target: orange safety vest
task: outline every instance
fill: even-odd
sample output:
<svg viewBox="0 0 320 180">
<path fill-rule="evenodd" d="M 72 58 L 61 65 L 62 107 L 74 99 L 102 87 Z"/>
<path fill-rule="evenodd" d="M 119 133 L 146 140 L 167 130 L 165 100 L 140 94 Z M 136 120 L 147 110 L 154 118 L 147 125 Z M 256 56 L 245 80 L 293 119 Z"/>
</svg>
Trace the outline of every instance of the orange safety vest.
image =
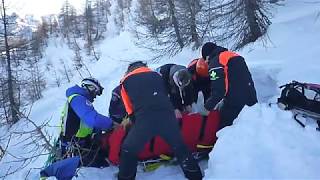
<svg viewBox="0 0 320 180">
<path fill-rule="evenodd" d="M 227 65 L 230 59 L 234 57 L 239 56 L 239 55 L 233 52 L 229 51 L 224 51 L 219 54 L 219 63 L 223 66 L 225 77 L 225 95 L 227 94 L 229 89 L 228 90 L 229 86 L 228 71 L 228 67 Z"/>
<path fill-rule="evenodd" d="M 132 103 L 123 85 L 123 83 L 128 77 L 132 75 L 142 73 L 149 72 L 153 71 L 150 68 L 146 67 L 142 67 L 138 68 L 134 70 L 126 75 L 124 77 L 121 81 L 121 92 L 120 90 L 122 100 L 124 104 L 126 111 L 129 114 L 127 115 L 131 115 L 133 112 L 133 110 Z"/>
</svg>

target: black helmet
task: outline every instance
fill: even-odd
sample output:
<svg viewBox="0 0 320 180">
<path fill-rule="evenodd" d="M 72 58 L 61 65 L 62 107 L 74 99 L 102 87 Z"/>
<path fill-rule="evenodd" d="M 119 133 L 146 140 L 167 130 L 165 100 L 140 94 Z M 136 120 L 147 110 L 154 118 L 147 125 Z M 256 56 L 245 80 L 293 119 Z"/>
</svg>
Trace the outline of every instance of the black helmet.
<svg viewBox="0 0 320 180">
<path fill-rule="evenodd" d="M 127 69 L 127 73 L 128 73 L 140 67 L 145 67 L 148 65 L 142 61 L 136 61 L 131 63 L 130 63 Z"/>
<path fill-rule="evenodd" d="M 84 78 L 81 82 L 81 87 L 83 87 L 87 89 L 94 97 L 98 95 L 99 97 L 102 93 L 104 88 L 101 85 L 97 79 L 91 77 L 89 78 Z"/>
<path fill-rule="evenodd" d="M 208 60 L 206 58 L 212 53 L 217 46 L 215 43 L 211 42 L 208 42 L 204 44 L 201 49 L 202 57 L 204 60 Z"/>
<path fill-rule="evenodd" d="M 191 80 L 191 75 L 188 71 L 187 69 L 182 69 L 178 71 L 173 74 L 173 78 L 174 82 L 178 87 L 182 89 L 190 84 Z"/>
</svg>

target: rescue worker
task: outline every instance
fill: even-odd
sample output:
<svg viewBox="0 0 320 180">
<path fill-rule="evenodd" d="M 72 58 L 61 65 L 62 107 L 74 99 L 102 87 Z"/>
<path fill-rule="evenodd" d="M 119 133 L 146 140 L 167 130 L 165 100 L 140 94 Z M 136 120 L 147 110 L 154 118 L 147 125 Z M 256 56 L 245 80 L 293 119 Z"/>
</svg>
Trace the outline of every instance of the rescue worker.
<svg viewBox="0 0 320 180">
<path fill-rule="evenodd" d="M 165 86 L 171 101 L 175 110 L 176 118 L 182 118 L 182 113 L 180 112 L 191 112 L 192 110 L 191 104 L 195 101 L 195 95 L 193 87 L 191 81 L 191 75 L 188 71 L 187 68 L 181 65 L 171 64 L 166 64 L 157 68 L 156 71 L 160 73 L 164 81 Z"/>
<path fill-rule="evenodd" d="M 125 110 L 125 108 L 123 102 L 121 98 L 120 89 L 121 91 L 121 86 L 119 85 L 112 90 L 112 94 L 109 106 L 109 115 L 111 119 L 115 122 L 119 124 L 121 124 L 123 119 L 125 118 L 127 114 Z"/>
<path fill-rule="evenodd" d="M 98 113 L 93 107 L 92 103 L 96 97 L 101 95 L 103 91 L 103 88 L 100 83 L 96 79 L 92 78 L 86 78 L 81 81 L 81 87 L 77 85 L 71 87 L 66 90 L 66 95 L 68 99 L 64 109 L 62 113 L 62 122 L 61 126 L 62 126 L 60 137 L 62 156 L 64 158 L 76 155 L 78 155 L 82 158 L 81 161 L 83 166 L 91 166 L 96 167 L 107 166 L 108 164 L 103 157 L 99 158 L 96 153 L 99 146 L 99 141 L 94 136 L 102 130 L 109 130 L 112 126 L 112 121 L 110 118 Z"/>
<path fill-rule="evenodd" d="M 195 93 L 195 97 L 194 101 L 197 102 L 198 98 L 198 93 L 201 92 L 202 92 L 204 100 L 204 103 L 210 97 L 211 91 L 210 80 L 208 72 L 208 64 L 203 58 L 199 58 L 191 61 L 188 66 L 188 70 L 192 76 L 192 81 Z"/>
<path fill-rule="evenodd" d="M 128 114 L 133 123 L 121 147 L 120 160 L 118 179 L 121 180 L 135 179 L 137 169 L 138 153 L 145 147 L 143 146 L 155 136 L 160 136 L 171 146 L 172 150 L 177 158 L 187 179 L 202 179 L 202 173 L 196 161 L 184 143 L 179 128 L 178 122 L 174 114 L 174 110 L 165 89 L 161 76 L 156 72 L 148 68 L 145 63 L 138 61 L 132 63 L 128 66 L 127 73 L 121 81 L 121 96 Z"/>
<path fill-rule="evenodd" d="M 257 103 L 257 99 L 256 92 L 252 78 L 248 68 L 245 61 L 243 57 L 223 47 L 219 46 L 212 42 L 208 42 L 203 45 L 201 51 L 203 59 L 208 60 L 209 69 L 209 73 L 211 84 L 211 95 L 205 103 L 205 108 L 209 111 L 216 110 L 220 111 L 221 118 L 219 126 L 219 129 L 232 125 L 233 121 L 239 114 L 245 105 L 252 106 Z"/>
</svg>

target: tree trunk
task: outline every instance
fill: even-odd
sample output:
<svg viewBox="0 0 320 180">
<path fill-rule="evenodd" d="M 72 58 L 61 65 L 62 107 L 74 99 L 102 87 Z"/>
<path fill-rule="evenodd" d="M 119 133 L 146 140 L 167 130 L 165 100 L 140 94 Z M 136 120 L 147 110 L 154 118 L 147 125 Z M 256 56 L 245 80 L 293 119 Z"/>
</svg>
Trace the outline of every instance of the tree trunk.
<svg viewBox="0 0 320 180">
<path fill-rule="evenodd" d="M 260 28 L 258 22 L 255 12 L 258 8 L 258 6 L 256 0 L 245 0 L 245 2 L 244 4 L 247 18 L 249 27 L 250 29 L 250 36 L 249 40 L 250 42 L 254 42 L 256 40 L 261 36 L 262 36 L 262 33 Z M 247 43 L 249 43 L 248 41 Z"/>
<path fill-rule="evenodd" d="M 196 43 L 194 44 L 195 48 L 199 48 L 200 47 L 200 43 L 199 38 L 197 31 L 196 18 L 196 3 L 195 1 L 197 0 L 188 0 L 188 8 L 190 12 L 191 17 L 190 18 L 190 22 L 191 38 L 192 42 Z"/>
<path fill-rule="evenodd" d="M 170 13 L 171 15 L 172 21 L 176 35 L 177 39 L 177 41 L 181 49 L 184 47 L 184 44 L 180 34 L 180 30 L 179 28 L 178 21 L 175 14 L 175 6 L 173 1 L 175 0 L 168 0 Z"/>
<path fill-rule="evenodd" d="M 3 21 L 4 30 L 5 48 L 6 52 L 7 68 L 7 72 L 8 94 L 9 102 L 11 119 L 12 124 L 16 123 L 19 120 L 18 115 L 18 108 L 15 102 L 14 96 L 13 83 L 13 79 L 11 66 L 10 51 L 8 41 L 8 35 L 7 28 L 8 22 L 5 20 L 7 19 L 6 15 L 6 11 L 5 4 L 4 0 L 2 0 Z"/>
</svg>

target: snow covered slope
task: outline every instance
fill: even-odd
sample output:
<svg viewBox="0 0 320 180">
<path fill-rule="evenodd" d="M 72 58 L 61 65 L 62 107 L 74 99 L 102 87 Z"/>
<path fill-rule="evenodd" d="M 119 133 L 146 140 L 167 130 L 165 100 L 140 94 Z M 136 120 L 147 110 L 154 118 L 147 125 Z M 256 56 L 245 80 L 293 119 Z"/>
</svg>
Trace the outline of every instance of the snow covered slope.
<svg viewBox="0 0 320 180">
<path fill-rule="evenodd" d="M 318 168 L 320 165 L 320 133 L 311 128 L 303 129 L 292 119 L 291 113 L 282 111 L 275 107 L 269 107 L 265 102 L 275 102 L 274 95 L 279 96 L 276 87 L 292 80 L 296 80 L 304 82 L 320 83 L 320 63 L 318 55 L 320 51 L 320 21 L 319 17 L 320 7 L 320 3 L 310 3 L 314 1 L 304 1 L 292 0 L 286 2 L 285 6 L 278 8 L 278 12 L 273 20 L 269 30 L 269 37 L 272 43 L 268 43 L 266 48 L 260 43 L 255 43 L 244 49 L 241 53 L 250 65 L 256 82 L 259 99 L 262 104 L 255 105 L 254 107 L 244 109 L 233 125 L 218 132 L 218 140 L 213 151 L 211 153 L 208 168 L 206 171 L 206 179 L 220 178 L 253 179 L 320 179 L 320 172 Z"/>
<path fill-rule="evenodd" d="M 201 166 L 205 173 L 205 179 L 217 179 L 221 178 L 244 179 L 320 179 L 320 133 L 311 128 L 302 129 L 291 117 L 291 113 L 282 111 L 275 106 L 269 107 L 268 102 L 275 102 L 279 93 L 278 86 L 292 80 L 320 83 L 320 76 L 316 74 L 320 72 L 320 62 L 317 56 L 320 51 L 320 20 L 318 16 L 320 12 L 320 3 L 311 3 L 315 0 L 287 0 L 284 6 L 278 7 L 269 30 L 269 43 L 257 42 L 246 47 L 239 53 L 245 57 L 253 75 L 259 98 L 260 103 L 250 108 L 245 108 L 235 122 L 233 126 L 225 128 L 218 132 L 219 139 L 210 155 L 210 160 L 201 162 Z M 105 88 L 104 93 L 94 104 L 98 111 L 106 116 L 112 89 L 117 85 L 123 74 L 129 61 L 149 59 L 151 52 L 136 47 L 132 41 L 133 39 L 129 32 L 123 32 L 118 36 L 110 37 L 103 42 L 99 48 L 101 55 L 101 59 L 88 67 L 94 76 L 100 80 Z M 44 98 L 35 103 L 30 118 L 40 123 L 46 119 L 51 118 L 50 125 L 58 125 L 60 112 L 65 101 L 65 89 L 70 86 L 80 81 L 80 77 L 74 77 L 71 84 L 66 84 L 61 87 L 48 89 L 44 94 Z M 168 167 L 162 167 L 153 172 L 137 174 L 137 179 L 183 179 L 182 171 L 177 167 L 172 166 Z M 87 168 L 80 168 L 78 179 L 112 179 L 117 171 L 115 167 L 101 169 Z M 161 64 L 172 62 L 187 65 L 191 59 L 198 57 L 200 53 L 187 49 L 172 58 L 164 58 L 157 64 L 150 64 L 151 67 L 156 67 Z M 46 59 L 54 60 L 71 58 L 71 52 L 66 50 L 58 44 L 57 46 L 50 46 L 46 53 Z M 27 170 L 23 170 L 9 177 L 9 179 L 22 179 L 27 175 Z M 32 163 L 29 167 L 41 167 L 45 160 L 45 156 Z M 38 170 L 33 170 L 28 177 L 32 179 L 39 179 Z M 0 173 L 4 173 L 7 167 L 3 162 L 0 166 Z M 51 133 L 58 135 L 59 128 L 50 128 Z M 21 149 L 12 146 L 17 154 L 21 153 Z M 17 128 L 22 128 L 18 123 Z M 5 160 L 10 161 L 9 156 Z"/>
</svg>

